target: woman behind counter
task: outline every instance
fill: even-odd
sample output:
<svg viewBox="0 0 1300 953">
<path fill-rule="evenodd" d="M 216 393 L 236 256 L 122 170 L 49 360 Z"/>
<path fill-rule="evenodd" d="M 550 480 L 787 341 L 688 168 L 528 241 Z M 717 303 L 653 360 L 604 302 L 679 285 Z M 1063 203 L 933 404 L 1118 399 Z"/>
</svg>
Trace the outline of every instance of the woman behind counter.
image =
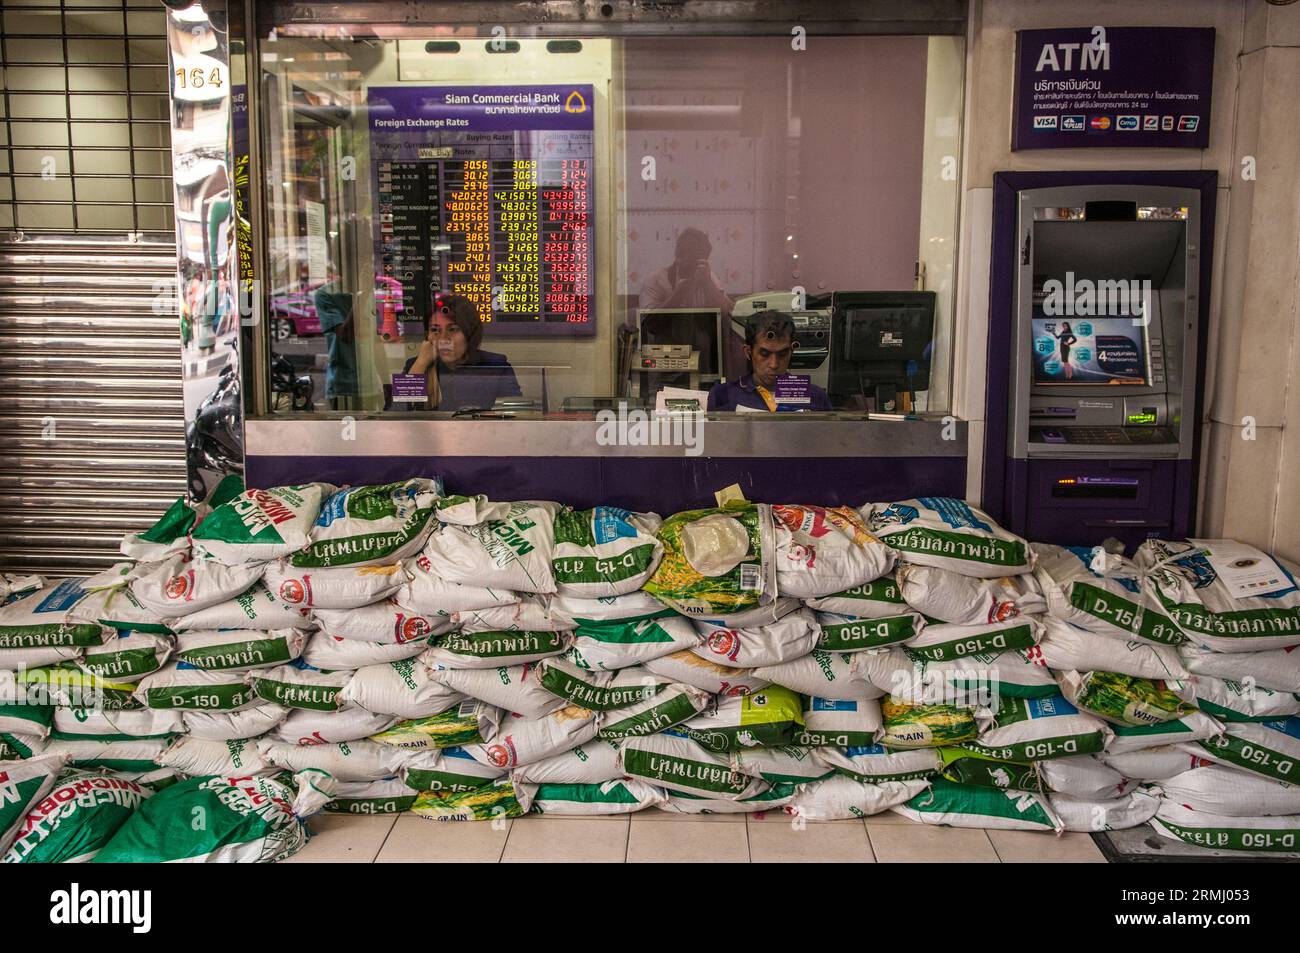
<svg viewBox="0 0 1300 953">
<path fill-rule="evenodd" d="M 483 331 L 477 308 L 468 298 L 456 295 L 438 295 L 436 299 L 427 334 L 418 354 L 406 362 L 404 373 L 425 374 L 427 381 L 427 401 L 424 405 L 411 404 L 409 409 L 422 410 L 456 411 L 468 409 L 491 409 L 497 398 L 522 395 L 512 367 L 504 355 L 479 349 Z"/>
</svg>

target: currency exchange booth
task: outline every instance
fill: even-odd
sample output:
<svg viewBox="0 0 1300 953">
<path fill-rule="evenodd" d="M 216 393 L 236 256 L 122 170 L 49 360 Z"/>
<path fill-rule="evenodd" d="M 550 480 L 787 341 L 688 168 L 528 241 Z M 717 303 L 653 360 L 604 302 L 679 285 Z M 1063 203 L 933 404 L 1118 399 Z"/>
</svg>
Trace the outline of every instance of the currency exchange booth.
<svg viewBox="0 0 1300 953">
<path fill-rule="evenodd" d="M 958 183 L 942 163 L 959 154 L 965 4 L 939 2 L 911 15 L 907 5 L 700 3 L 646 11 L 641 4 L 579 3 L 205 3 L 171 8 L 173 60 L 203 63 L 189 81 L 212 79 L 210 63 L 228 56 L 236 269 L 218 280 L 239 286 L 238 381 L 187 380 L 187 399 L 208 402 L 239 389 L 245 476 L 251 486 L 318 480 L 357 484 L 441 474 L 450 488 L 505 499 L 546 498 L 581 506 L 605 503 L 665 512 L 713 502 L 714 491 L 737 482 L 751 499 L 854 503 L 919 495 L 966 496 L 966 425 L 949 416 Z M 757 397 L 745 348 L 746 322 L 773 307 L 794 315 L 800 356 L 780 372 L 769 413 Z M 712 410 L 710 392 L 726 388 L 756 406 Z M 212 457 L 191 456 L 209 484 Z"/>
</svg>

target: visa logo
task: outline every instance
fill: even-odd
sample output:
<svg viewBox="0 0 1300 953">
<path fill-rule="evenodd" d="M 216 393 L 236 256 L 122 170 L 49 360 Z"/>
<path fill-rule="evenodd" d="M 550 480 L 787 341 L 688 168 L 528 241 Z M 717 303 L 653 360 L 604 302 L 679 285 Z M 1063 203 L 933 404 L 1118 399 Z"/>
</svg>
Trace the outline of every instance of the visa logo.
<svg viewBox="0 0 1300 953">
<path fill-rule="evenodd" d="M 1058 118 L 1055 114 L 1050 116 L 1037 116 L 1033 117 L 1033 129 L 1038 130 L 1058 129 Z"/>
<path fill-rule="evenodd" d="M 1085 129 L 1085 117 L 1082 115 L 1063 115 L 1060 120 L 1060 127 L 1062 131 L 1081 131 Z"/>
<path fill-rule="evenodd" d="M 1110 128 L 1111 124 L 1110 118 L 1106 116 L 1101 116 L 1097 117 L 1093 117 L 1090 121 L 1090 125 L 1093 129 L 1106 130 Z"/>
<path fill-rule="evenodd" d="M 1140 125 L 1140 121 L 1138 115 L 1121 115 L 1116 118 L 1116 126 L 1117 130 L 1126 131 L 1135 131 L 1139 129 Z"/>
<path fill-rule="evenodd" d="M 1199 123 L 1199 115 L 1181 115 L 1178 119 L 1178 132 L 1193 132 L 1197 130 Z"/>
</svg>

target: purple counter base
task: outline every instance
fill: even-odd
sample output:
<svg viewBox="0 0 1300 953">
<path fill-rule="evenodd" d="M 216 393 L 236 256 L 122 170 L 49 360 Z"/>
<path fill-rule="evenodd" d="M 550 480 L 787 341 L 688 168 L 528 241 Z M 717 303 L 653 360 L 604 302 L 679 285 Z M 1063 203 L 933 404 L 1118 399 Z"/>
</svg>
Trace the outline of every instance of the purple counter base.
<svg viewBox="0 0 1300 953">
<path fill-rule="evenodd" d="M 967 461 L 965 456 L 931 457 L 819 458 L 803 461 L 775 458 L 552 457 L 540 460 L 536 457 L 250 456 L 246 458 L 246 485 L 260 487 L 320 481 L 342 484 L 377 484 L 419 476 L 443 476 L 448 492 L 483 493 L 497 500 L 548 499 L 582 508 L 603 504 L 663 514 L 715 505 L 714 491 L 738 483 L 749 500 L 859 506 L 865 502 L 888 501 L 926 495 L 965 498 Z"/>
</svg>

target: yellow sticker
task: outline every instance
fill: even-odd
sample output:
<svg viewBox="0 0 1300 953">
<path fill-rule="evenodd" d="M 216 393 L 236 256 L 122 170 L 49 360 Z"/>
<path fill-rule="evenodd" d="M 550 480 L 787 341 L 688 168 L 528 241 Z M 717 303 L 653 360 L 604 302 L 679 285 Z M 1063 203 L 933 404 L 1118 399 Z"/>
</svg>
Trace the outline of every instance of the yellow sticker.
<svg viewBox="0 0 1300 953">
<path fill-rule="evenodd" d="M 747 501 L 739 484 L 733 484 L 723 489 L 715 492 L 715 499 L 718 507 L 723 507 L 732 502 L 737 502 L 746 503 Z"/>
</svg>

